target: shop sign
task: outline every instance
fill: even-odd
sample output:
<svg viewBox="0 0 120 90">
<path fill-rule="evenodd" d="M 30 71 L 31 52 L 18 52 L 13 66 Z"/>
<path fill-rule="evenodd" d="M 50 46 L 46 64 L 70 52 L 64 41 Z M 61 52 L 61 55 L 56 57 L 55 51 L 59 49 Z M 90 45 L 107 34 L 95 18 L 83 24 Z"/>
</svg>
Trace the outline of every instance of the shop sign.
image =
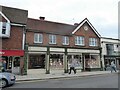
<svg viewBox="0 0 120 90">
<path fill-rule="evenodd" d="M 24 50 L 0 50 L 0 56 L 24 56 Z"/>
</svg>

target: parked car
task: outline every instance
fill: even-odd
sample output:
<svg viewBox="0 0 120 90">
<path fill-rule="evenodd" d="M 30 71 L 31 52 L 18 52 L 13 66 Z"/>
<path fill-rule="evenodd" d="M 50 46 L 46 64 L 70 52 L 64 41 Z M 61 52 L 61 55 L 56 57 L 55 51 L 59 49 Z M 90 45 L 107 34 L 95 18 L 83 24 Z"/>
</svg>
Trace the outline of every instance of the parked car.
<svg viewBox="0 0 120 90">
<path fill-rule="evenodd" d="M 9 72 L 5 72 L 7 71 L 3 72 L 1 70 L 0 75 L 0 87 L 4 88 L 4 87 L 15 84 L 16 79 L 15 75 Z"/>
</svg>

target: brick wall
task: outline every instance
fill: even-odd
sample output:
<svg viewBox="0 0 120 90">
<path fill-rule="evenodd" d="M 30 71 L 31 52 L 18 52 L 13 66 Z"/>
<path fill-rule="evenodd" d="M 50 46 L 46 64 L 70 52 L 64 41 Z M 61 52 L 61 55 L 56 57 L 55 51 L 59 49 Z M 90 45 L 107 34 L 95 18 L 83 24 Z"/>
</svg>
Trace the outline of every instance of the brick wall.
<svg viewBox="0 0 120 90">
<path fill-rule="evenodd" d="M 23 33 L 23 28 L 21 27 L 12 26 L 11 29 L 10 34 L 10 38 L 3 38 L 2 41 L 2 49 L 22 49 Z"/>
<path fill-rule="evenodd" d="M 62 45 L 62 35 L 56 35 L 57 37 L 57 44 L 53 45 L 55 44 L 51 44 L 51 45 L 49 43 L 49 34 L 43 33 L 42 32 L 43 36 L 43 44 L 34 44 L 34 32 L 30 32 L 28 31 L 26 35 L 26 40 L 28 44 L 29 42 L 29 45 L 35 45 L 44 46 L 48 45 L 51 46 L 60 46 L 64 47 L 62 46 L 67 47 L 75 47 L 90 48 L 96 48 L 94 47 L 90 47 L 89 44 L 89 38 L 97 38 L 98 42 L 98 46 L 100 46 L 100 39 L 92 29 L 86 22 L 77 32 L 75 32 L 75 34 L 71 36 L 69 36 L 69 41 L 70 39 L 69 45 Z M 75 43 L 75 36 L 84 36 L 85 40 L 85 46 L 76 46 Z M 84 27 L 84 25 L 87 25 L 88 27 L 88 31 L 85 31 L 83 27 Z"/>
</svg>

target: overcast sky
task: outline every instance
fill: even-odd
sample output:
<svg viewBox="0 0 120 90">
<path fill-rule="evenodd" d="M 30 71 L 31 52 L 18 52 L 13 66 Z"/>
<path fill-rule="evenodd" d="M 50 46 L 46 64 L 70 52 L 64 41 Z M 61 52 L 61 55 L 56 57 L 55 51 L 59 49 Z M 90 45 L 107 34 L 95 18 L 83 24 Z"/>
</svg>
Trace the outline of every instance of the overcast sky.
<svg viewBox="0 0 120 90">
<path fill-rule="evenodd" d="M 101 35 L 103 37 L 114 38 L 118 38 L 118 1 L 120 0 L 0 0 L 0 5 L 2 5 L 17 8 L 28 10 L 28 17 L 33 18 L 39 19 L 39 16 L 44 16 L 46 20 L 51 21 L 60 22 L 70 24 L 78 23 L 82 21 L 84 18 L 88 18 L 88 19 L 96 29 Z"/>
</svg>

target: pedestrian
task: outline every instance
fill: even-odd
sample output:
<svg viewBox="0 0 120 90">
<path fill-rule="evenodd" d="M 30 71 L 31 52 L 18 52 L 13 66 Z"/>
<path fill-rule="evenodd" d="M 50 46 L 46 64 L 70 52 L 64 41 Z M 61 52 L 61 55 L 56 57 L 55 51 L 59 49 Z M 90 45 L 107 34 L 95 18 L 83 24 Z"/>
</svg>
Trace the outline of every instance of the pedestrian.
<svg viewBox="0 0 120 90">
<path fill-rule="evenodd" d="M 105 65 L 105 71 L 107 71 L 109 66 L 109 64 L 107 62 Z"/>
<path fill-rule="evenodd" d="M 73 70 L 75 75 L 76 73 L 76 69 L 75 68 L 76 64 L 76 60 L 74 59 L 73 59 L 70 64 L 70 69 L 69 73 L 70 75 L 72 70 Z"/>
<path fill-rule="evenodd" d="M 116 64 L 115 66 L 114 61 L 112 61 L 110 66 L 111 70 L 111 74 L 112 73 L 114 69 L 115 72 L 117 72 L 116 68 Z"/>
<path fill-rule="evenodd" d="M 6 71 L 6 61 L 7 60 L 3 59 L 3 64 L 2 62 L 3 66 L 3 71 Z"/>
</svg>

